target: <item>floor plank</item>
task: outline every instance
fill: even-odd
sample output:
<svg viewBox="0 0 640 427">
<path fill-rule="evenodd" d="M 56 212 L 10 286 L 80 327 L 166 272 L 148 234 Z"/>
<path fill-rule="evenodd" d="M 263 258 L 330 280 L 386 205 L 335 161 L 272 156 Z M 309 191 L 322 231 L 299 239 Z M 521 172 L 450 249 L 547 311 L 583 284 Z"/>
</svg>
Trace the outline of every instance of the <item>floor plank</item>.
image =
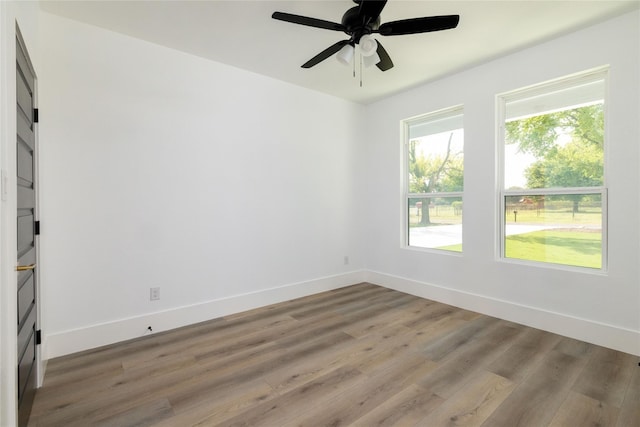
<svg viewBox="0 0 640 427">
<path fill-rule="evenodd" d="M 615 426 L 618 414 L 618 409 L 612 406 L 578 393 L 571 392 L 567 398 L 560 407 L 556 415 L 550 423 L 550 427 L 563 427 L 572 425 L 581 426 L 595 426 L 604 427 Z"/>
<path fill-rule="evenodd" d="M 411 426 L 415 425 L 442 404 L 444 399 L 437 395 L 415 384 L 411 385 L 385 401 L 385 402 L 355 421 L 352 425 L 358 427 L 366 427 Z"/>
<path fill-rule="evenodd" d="M 519 427 L 529 426 L 534 427 L 548 425 L 558 408 L 569 392 L 571 386 L 586 362 L 581 359 L 553 349 L 545 358 L 540 366 L 533 372 L 527 381 L 522 382 L 496 410 L 482 426 L 508 426 Z"/>
<path fill-rule="evenodd" d="M 640 425 L 640 363 L 637 364 L 634 362 L 635 369 L 631 378 L 629 386 L 626 392 L 625 398 L 618 417 L 617 427 L 636 426 Z"/>
<path fill-rule="evenodd" d="M 97 420 L 92 424 L 98 427 L 118 427 L 125 424 L 140 426 L 140 427 L 153 425 L 172 416 L 173 412 L 169 402 L 166 398 L 153 401 L 144 405 L 137 406 L 129 410 L 116 414 L 110 414 L 102 420 Z"/>
<path fill-rule="evenodd" d="M 363 374 L 355 368 L 346 366 L 337 369 L 308 383 L 294 389 L 276 398 L 267 401 L 255 407 L 219 424 L 221 426 L 254 426 L 258 425 L 273 426 L 284 426 L 287 422 L 301 414 L 305 414 L 320 404 L 320 402 L 325 402 L 344 391 L 347 387 L 360 379 Z"/>
<path fill-rule="evenodd" d="M 451 352 L 451 357 L 442 358 L 437 369 L 428 375 L 418 380 L 418 384 L 427 389 L 432 391 L 445 398 L 449 398 L 459 389 L 465 385 L 471 375 L 482 369 L 505 351 L 524 329 L 520 327 L 516 327 L 508 322 L 500 321 L 485 331 L 478 337 L 465 342 L 465 346 L 460 346 Z"/>
<path fill-rule="evenodd" d="M 480 426 L 507 397 L 515 387 L 515 384 L 505 378 L 486 371 L 481 371 L 472 376 L 462 389 L 460 389 L 431 413 L 417 423 L 416 426 Z"/>
<path fill-rule="evenodd" d="M 521 336 L 517 338 L 513 345 L 492 363 L 488 368 L 490 371 L 516 382 L 518 382 L 529 375 L 531 370 L 535 368 L 552 348 L 557 345 L 561 338 L 560 336 L 548 333 L 540 330 L 528 328 Z"/>
<path fill-rule="evenodd" d="M 618 408 L 621 407 L 633 373 L 638 367 L 634 366 L 634 358 L 630 355 L 602 347 L 596 347 L 593 352 L 584 372 L 573 387 L 573 391 L 577 392 L 596 400 Z"/>
<path fill-rule="evenodd" d="M 329 401 L 324 405 L 318 405 L 310 412 L 301 413 L 297 419 L 286 426 L 331 426 L 335 427 L 350 425 L 359 418 L 371 411 L 412 384 L 413 375 L 420 375 L 435 369 L 435 364 L 420 355 L 406 353 L 393 359 L 388 359 L 348 388 L 341 394 Z M 330 412 L 326 408 L 331 408 Z"/>
</svg>

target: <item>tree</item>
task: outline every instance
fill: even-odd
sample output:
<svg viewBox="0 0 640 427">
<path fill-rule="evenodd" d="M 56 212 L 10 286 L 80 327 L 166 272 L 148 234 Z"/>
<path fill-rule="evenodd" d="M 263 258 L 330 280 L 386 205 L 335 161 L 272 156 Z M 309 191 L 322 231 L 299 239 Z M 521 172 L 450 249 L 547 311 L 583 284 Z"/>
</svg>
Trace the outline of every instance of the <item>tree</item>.
<svg viewBox="0 0 640 427">
<path fill-rule="evenodd" d="M 537 157 L 543 157 L 558 146 L 558 137 L 563 134 L 570 133 L 573 140 L 578 141 L 585 145 L 595 145 L 602 150 L 604 142 L 604 118 L 603 103 L 594 105 L 556 112 L 508 122 L 506 126 L 506 144 L 518 144 L 520 152 L 532 154 Z"/>
<path fill-rule="evenodd" d="M 525 170 L 525 175 L 529 188 L 570 187 L 589 187 L 601 185 L 604 171 L 602 153 L 600 149 L 592 145 L 585 146 L 572 140 L 564 146 L 551 151 L 542 159 L 535 162 Z"/>
<path fill-rule="evenodd" d="M 514 121 L 506 123 L 506 144 L 518 144 L 518 151 L 535 155 L 537 160 L 524 171 L 528 188 L 552 188 L 589 187 L 602 185 L 604 173 L 604 120 L 603 103 L 589 106 L 566 110 Z M 565 199 L 573 201 L 573 214 L 577 212 L 582 195 L 566 195 Z M 569 135 L 570 140 L 562 145 L 559 141 L 562 135 Z"/>
<path fill-rule="evenodd" d="M 417 141 L 411 141 L 409 148 L 409 171 L 410 175 L 409 190 L 412 193 L 429 193 L 440 192 L 461 191 L 463 187 L 463 161 L 461 157 L 461 153 L 454 153 L 451 148 L 453 136 L 453 131 L 449 136 L 445 155 L 425 157 L 423 154 L 417 155 L 416 150 Z M 420 225 L 427 225 L 431 224 L 429 212 L 429 204 L 426 198 L 422 204 Z"/>
</svg>

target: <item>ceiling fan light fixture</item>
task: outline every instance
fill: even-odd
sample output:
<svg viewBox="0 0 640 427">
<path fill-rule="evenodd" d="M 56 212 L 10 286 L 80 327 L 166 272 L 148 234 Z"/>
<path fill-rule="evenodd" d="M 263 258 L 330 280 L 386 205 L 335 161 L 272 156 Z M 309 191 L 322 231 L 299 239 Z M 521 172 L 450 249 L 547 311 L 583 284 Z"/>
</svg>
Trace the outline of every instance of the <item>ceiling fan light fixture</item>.
<svg viewBox="0 0 640 427">
<path fill-rule="evenodd" d="M 336 55 L 336 59 L 342 64 L 345 65 L 349 65 L 351 61 L 353 58 L 355 49 L 353 45 L 347 44 L 340 49 Z"/>
<path fill-rule="evenodd" d="M 375 51 L 372 55 L 366 56 L 363 55 L 362 60 L 365 67 L 368 68 L 379 63 L 381 59 L 378 54 Z"/>
<path fill-rule="evenodd" d="M 371 55 L 375 54 L 378 46 L 377 42 L 370 34 L 366 34 L 361 37 L 359 43 L 361 54 L 365 57 L 371 56 Z"/>
</svg>

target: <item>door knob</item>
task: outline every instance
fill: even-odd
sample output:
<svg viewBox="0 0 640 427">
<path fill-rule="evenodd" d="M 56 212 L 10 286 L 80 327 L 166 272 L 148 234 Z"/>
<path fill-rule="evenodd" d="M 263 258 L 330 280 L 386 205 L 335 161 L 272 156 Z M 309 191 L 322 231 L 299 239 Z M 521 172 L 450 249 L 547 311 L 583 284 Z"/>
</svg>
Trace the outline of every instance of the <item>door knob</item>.
<svg viewBox="0 0 640 427">
<path fill-rule="evenodd" d="M 37 264 L 32 264 L 30 265 L 22 266 L 18 266 L 16 267 L 16 271 L 20 272 L 22 271 L 26 271 L 35 269 L 36 265 Z"/>
</svg>

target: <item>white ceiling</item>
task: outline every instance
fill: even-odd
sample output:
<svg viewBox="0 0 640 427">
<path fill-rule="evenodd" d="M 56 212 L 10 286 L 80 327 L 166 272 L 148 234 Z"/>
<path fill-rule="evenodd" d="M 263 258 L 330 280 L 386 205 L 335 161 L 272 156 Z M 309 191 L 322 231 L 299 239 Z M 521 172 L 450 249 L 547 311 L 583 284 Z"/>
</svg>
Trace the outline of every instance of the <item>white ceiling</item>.
<svg viewBox="0 0 640 427">
<path fill-rule="evenodd" d="M 228 1 L 213 0 L 199 1 L 57 1 L 47 0 L 39 2 L 45 11 L 121 33 L 349 100 L 365 104 L 520 49 L 596 23 L 638 8 L 640 1 L 607 0 L 603 1 L 581 0 L 566 1 L 554 0 L 449 1 L 413 0 L 389 0 L 381 15 L 382 22 L 425 16 L 456 14 L 461 16 L 458 29 L 423 34 L 385 37 L 377 35 L 396 65 L 390 71 L 382 72 L 375 67 L 364 69 L 361 88 L 359 77 L 353 78 L 353 68 L 340 64 L 332 57 L 310 69 L 302 69 L 300 65 L 334 43 L 349 38 L 344 33 L 302 26 L 270 19 L 274 10 L 338 22 L 347 9 L 355 5 L 352 0 Z"/>
</svg>

